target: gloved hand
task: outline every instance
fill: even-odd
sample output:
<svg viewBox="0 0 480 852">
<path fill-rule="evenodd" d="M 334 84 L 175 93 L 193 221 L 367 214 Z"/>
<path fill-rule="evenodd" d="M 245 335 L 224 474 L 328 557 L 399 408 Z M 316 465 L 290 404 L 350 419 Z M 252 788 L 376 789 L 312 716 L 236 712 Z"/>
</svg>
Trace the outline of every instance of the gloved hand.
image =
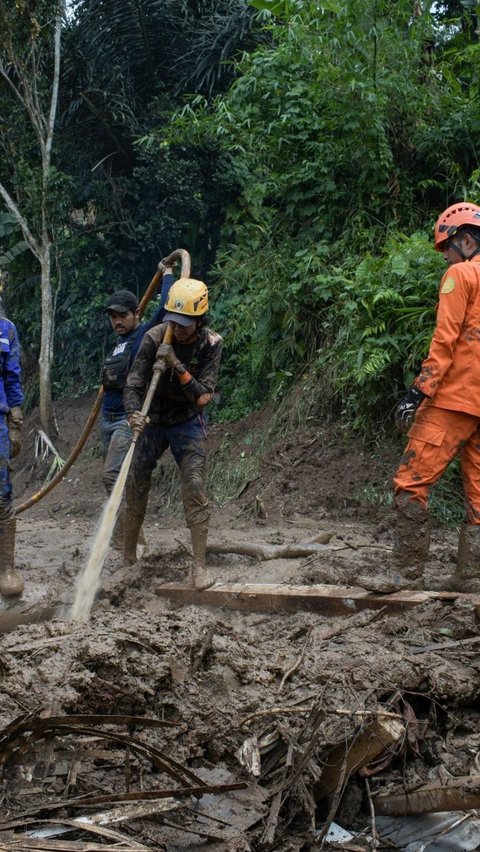
<svg viewBox="0 0 480 852">
<path fill-rule="evenodd" d="M 427 396 L 425 394 L 414 387 L 411 387 L 405 396 L 397 406 L 395 413 L 395 423 L 396 427 L 400 432 L 407 433 L 413 421 L 418 408 Z"/>
<path fill-rule="evenodd" d="M 183 372 L 183 366 L 174 351 L 173 347 L 169 344 L 162 343 L 158 346 L 156 358 L 156 364 L 160 361 L 164 363 L 169 367 L 178 372 L 178 368 L 181 367 Z"/>
<path fill-rule="evenodd" d="M 16 405 L 15 407 L 11 408 L 7 416 L 8 428 L 10 444 L 10 457 L 15 458 L 20 452 L 22 444 L 22 430 L 23 418 L 22 409 Z"/>
<path fill-rule="evenodd" d="M 139 436 L 144 430 L 146 425 L 150 422 L 150 418 L 146 415 L 142 414 L 141 411 L 134 411 L 127 419 L 132 432 L 137 433 Z"/>
</svg>

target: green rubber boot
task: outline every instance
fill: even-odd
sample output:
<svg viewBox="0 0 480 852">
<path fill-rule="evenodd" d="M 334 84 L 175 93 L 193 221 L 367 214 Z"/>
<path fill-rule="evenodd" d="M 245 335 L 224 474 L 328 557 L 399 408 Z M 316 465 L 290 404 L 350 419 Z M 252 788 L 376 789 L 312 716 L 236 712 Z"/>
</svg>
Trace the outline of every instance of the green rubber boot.
<svg viewBox="0 0 480 852">
<path fill-rule="evenodd" d="M 16 527 L 16 522 L 14 518 L 0 522 L 0 593 L 5 597 L 19 597 L 23 594 L 24 586 L 23 579 L 14 566 L 15 537 Z"/>
</svg>

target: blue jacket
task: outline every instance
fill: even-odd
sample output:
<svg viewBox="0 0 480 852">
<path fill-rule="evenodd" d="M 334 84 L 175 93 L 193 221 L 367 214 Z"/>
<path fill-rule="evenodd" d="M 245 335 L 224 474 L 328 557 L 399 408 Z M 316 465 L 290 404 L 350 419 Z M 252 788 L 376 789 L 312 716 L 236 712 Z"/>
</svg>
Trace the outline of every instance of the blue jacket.
<svg viewBox="0 0 480 852">
<path fill-rule="evenodd" d="M 0 413 L 6 414 L 13 407 L 22 405 L 24 401 L 24 396 L 21 384 L 20 349 L 17 332 L 13 323 L 6 318 L 0 317 Z"/>
<path fill-rule="evenodd" d="M 172 274 L 166 274 L 163 276 L 160 300 L 158 306 L 149 322 L 140 324 L 127 335 L 121 337 L 114 347 L 113 352 L 120 346 L 129 346 L 130 353 L 129 360 L 129 368 L 132 365 L 141 343 L 146 332 L 151 328 L 161 323 L 165 312 L 165 304 L 167 300 L 169 291 L 174 279 Z M 105 391 L 104 397 L 102 403 L 102 414 L 126 416 L 123 400 L 123 390 L 117 390 Z"/>
</svg>

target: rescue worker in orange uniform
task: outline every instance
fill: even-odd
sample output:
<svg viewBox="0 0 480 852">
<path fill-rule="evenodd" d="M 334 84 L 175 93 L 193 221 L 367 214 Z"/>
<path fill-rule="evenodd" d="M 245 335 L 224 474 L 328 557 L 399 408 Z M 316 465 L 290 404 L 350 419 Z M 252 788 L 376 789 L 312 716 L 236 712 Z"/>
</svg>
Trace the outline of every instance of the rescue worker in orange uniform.
<svg viewBox="0 0 480 852">
<path fill-rule="evenodd" d="M 412 386 L 397 407 L 395 417 L 397 427 L 408 434 L 408 443 L 394 478 L 394 506 L 396 517 L 394 544 L 395 579 L 397 587 L 421 587 L 424 562 L 429 552 L 431 524 L 427 504 L 429 490 L 456 456 L 460 456 L 465 496 L 466 518 L 460 532 L 456 570 L 449 583 L 449 588 L 456 591 L 480 592 L 480 206 L 466 202 L 459 202 L 444 210 L 435 224 L 435 249 L 443 254 L 448 267 L 440 283 L 435 329 L 428 353 Z"/>
</svg>

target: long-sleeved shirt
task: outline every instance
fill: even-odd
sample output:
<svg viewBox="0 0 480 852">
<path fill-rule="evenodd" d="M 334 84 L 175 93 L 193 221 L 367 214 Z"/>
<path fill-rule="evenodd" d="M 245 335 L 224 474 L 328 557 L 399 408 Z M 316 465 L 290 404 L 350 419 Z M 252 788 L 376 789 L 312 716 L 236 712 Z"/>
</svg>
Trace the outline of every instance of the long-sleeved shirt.
<svg viewBox="0 0 480 852">
<path fill-rule="evenodd" d="M 223 341 L 219 334 L 203 325 L 198 331 L 196 341 L 187 345 L 174 340 L 172 345 L 176 355 L 187 368 L 192 377 L 187 384 L 181 384 L 177 374 L 173 369 L 168 369 L 161 377 L 149 411 L 150 422 L 154 425 L 169 426 L 184 422 L 200 413 L 195 401 L 204 394 L 213 394 L 218 376 L 223 346 Z M 141 409 L 148 386 L 151 380 L 158 347 L 163 340 L 166 329 L 165 323 L 151 329 L 146 333 L 127 379 L 124 394 L 124 403 L 127 415 Z"/>
<path fill-rule="evenodd" d="M 161 323 L 165 312 L 165 305 L 169 291 L 174 279 L 173 274 L 169 273 L 163 276 L 161 292 L 159 303 L 150 321 L 146 323 L 141 323 L 127 335 L 119 336 L 116 345 L 112 349 L 107 358 L 127 347 L 129 350 L 129 355 L 128 366 L 131 367 L 142 342 L 145 333 L 151 328 Z M 106 390 L 102 402 L 102 413 L 108 415 L 113 415 L 122 416 L 125 412 L 123 401 L 123 388 L 116 390 Z"/>
<path fill-rule="evenodd" d="M 21 383 L 20 350 L 17 332 L 14 324 L 6 318 L 0 317 L 0 413 L 7 413 L 11 408 L 22 405 L 25 400 Z"/>
<path fill-rule="evenodd" d="M 432 404 L 437 407 L 461 411 L 480 417 L 480 256 L 476 255 L 472 260 L 451 265 L 442 278 L 440 285 L 436 324 L 427 358 L 423 361 L 420 373 L 414 381 L 414 386 L 432 399 Z"/>
</svg>

